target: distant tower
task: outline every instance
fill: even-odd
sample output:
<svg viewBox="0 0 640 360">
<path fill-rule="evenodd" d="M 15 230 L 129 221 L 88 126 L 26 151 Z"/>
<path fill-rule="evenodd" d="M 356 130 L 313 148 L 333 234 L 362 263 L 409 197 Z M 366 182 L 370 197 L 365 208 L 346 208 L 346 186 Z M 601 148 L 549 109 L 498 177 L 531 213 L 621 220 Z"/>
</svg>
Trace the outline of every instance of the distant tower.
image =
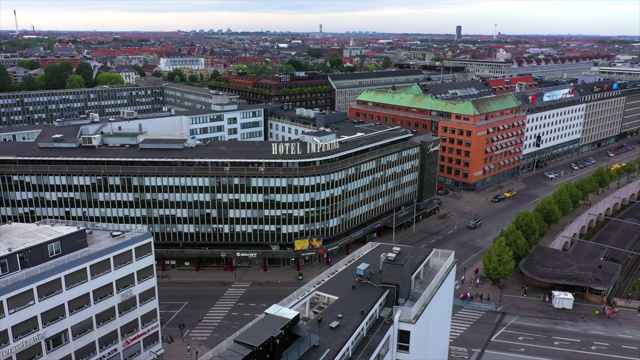
<svg viewBox="0 0 640 360">
<path fill-rule="evenodd" d="M 323 26 L 322 24 L 319 24 L 319 33 L 322 34 L 322 30 Z"/>
<path fill-rule="evenodd" d="M 16 28 L 16 35 L 20 34 L 19 33 L 18 27 L 17 16 L 15 8 L 14 11 L 15 24 Z"/>
<path fill-rule="evenodd" d="M 461 25 L 457 25 L 456 28 L 455 40 L 458 41 L 461 39 L 461 35 L 462 27 Z"/>
<path fill-rule="evenodd" d="M 497 36 L 497 22 L 494 26 L 494 40 L 496 40 Z"/>
</svg>

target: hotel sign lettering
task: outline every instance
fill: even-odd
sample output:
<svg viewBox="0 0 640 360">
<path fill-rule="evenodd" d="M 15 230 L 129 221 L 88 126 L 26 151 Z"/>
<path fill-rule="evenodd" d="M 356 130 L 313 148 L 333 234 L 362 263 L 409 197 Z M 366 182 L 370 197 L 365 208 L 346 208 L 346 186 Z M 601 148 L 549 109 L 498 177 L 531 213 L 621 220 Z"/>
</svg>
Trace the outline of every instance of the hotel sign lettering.
<svg viewBox="0 0 640 360">
<path fill-rule="evenodd" d="M 272 155 L 296 155 L 305 153 L 307 154 L 323 152 L 338 149 L 339 147 L 339 143 L 338 139 L 315 143 L 272 143 Z M 303 149 L 305 150 L 303 153 Z"/>
</svg>

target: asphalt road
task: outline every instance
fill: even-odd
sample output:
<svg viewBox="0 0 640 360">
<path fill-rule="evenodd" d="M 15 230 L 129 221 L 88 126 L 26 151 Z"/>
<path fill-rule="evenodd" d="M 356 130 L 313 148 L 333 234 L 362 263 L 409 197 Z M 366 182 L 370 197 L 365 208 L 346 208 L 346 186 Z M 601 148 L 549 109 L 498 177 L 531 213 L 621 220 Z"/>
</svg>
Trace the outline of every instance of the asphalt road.
<svg viewBox="0 0 640 360">
<path fill-rule="evenodd" d="M 489 201 L 493 196 L 508 189 L 495 189 L 495 192 L 486 191 L 480 194 L 463 194 L 460 200 L 445 195 L 442 210 L 454 212 L 454 216 L 445 220 L 432 217 L 420 222 L 413 233 L 411 228 L 397 233 L 395 240 L 388 233 L 375 241 L 390 242 L 394 240 L 405 245 L 450 249 L 456 251 L 459 268 L 473 265 L 503 227 L 507 226 L 515 214 L 525 209 L 532 209 L 542 197 L 552 193 L 559 184 L 576 179 L 591 173 L 608 160 L 612 164 L 636 157 L 640 151 L 637 149 L 611 159 L 605 157 L 603 150 L 564 160 L 561 164 L 545 168 L 534 174 L 523 176 L 521 183 L 516 183 L 519 195 L 496 204 Z M 193 282 L 159 282 L 159 296 L 163 326 L 163 336 L 172 336 L 176 341 L 180 341 L 181 333 L 177 324 L 185 324 L 185 341 L 192 341 L 191 346 L 197 346 L 203 352 L 214 347 L 248 323 L 268 307 L 278 302 L 300 286 L 297 282 L 263 285 L 247 283 L 236 283 L 230 284 L 214 282 L 199 283 Z M 463 331 L 459 340 L 452 344 L 452 355 L 461 342 L 465 347 L 459 347 L 461 358 L 468 358 L 472 348 L 482 349 L 487 336 L 496 325 L 495 321 L 501 315 L 491 312 L 486 314 L 461 314 L 459 325 Z M 523 348 L 531 354 L 543 351 L 537 343 L 510 344 L 509 331 L 522 331 L 513 322 L 510 329 L 501 332 L 486 350 L 485 359 L 497 359 L 505 348 Z M 599 163 L 569 174 L 566 163 L 586 157 L 593 156 Z M 542 174 L 551 169 L 565 170 L 565 177 L 551 181 Z M 480 228 L 472 230 L 465 228 L 469 220 L 480 216 L 484 222 Z M 475 341 L 467 343 L 475 333 L 482 341 L 478 346 Z M 604 338 L 601 342 L 613 347 L 614 341 Z M 593 355 L 589 352 L 579 355 L 585 359 Z M 475 318 L 473 323 L 465 325 L 464 321 Z M 594 349 L 593 356 L 597 356 L 601 349 Z M 551 358 L 567 358 L 557 354 Z M 614 343 L 622 350 L 623 343 Z M 542 338 L 534 337 L 541 344 Z"/>
</svg>

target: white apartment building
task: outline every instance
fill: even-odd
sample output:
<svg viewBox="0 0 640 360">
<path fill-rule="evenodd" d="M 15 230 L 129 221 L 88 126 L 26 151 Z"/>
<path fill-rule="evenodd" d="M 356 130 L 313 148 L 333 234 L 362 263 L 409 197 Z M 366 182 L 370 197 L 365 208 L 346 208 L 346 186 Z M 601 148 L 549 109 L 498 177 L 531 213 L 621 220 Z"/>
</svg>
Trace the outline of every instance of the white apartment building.
<svg viewBox="0 0 640 360">
<path fill-rule="evenodd" d="M 0 268 L 2 272 L 0 279 L 0 353 L 3 360 L 59 359 L 68 360 L 103 359 L 110 360 L 150 359 L 162 354 L 153 237 L 143 230 L 121 231 L 103 231 L 84 227 L 85 223 L 44 221 L 36 224 L 6 224 L 0 226 Z"/>
<path fill-rule="evenodd" d="M 161 58 L 158 65 L 163 72 L 169 72 L 178 69 L 203 70 L 205 70 L 205 59 L 203 58 L 190 57 L 186 58 Z"/>
<path fill-rule="evenodd" d="M 585 113 L 580 140 L 580 145 L 584 147 L 584 151 L 600 146 L 607 145 L 614 142 L 616 137 L 621 131 L 622 124 L 625 105 L 625 98 L 620 90 L 610 81 L 576 85 L 577 93 L 585 104 Z"/>
<path fill-rule="evenodd" d="M 584 117 L 585 104 L 578 105 L 560 108 L 528 115 L 526 121 L 525 140 L 523 150 L 523 155 L 538 151 L 552 148 L 565 143 L 580 139 Z M 540 147 L 536 147 L 536 138 L 540 135 Z"/>
</svg>

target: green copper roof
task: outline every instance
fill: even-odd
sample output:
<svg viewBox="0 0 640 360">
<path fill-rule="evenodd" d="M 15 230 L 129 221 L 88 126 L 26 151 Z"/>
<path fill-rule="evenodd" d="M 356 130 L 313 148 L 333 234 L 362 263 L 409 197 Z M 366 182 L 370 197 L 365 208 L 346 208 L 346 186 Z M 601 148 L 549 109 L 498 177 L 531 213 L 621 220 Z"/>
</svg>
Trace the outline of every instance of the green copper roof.
<svg viewBox="0 0 640 360">
<path fill-rule="evenodd" d="M 400 91 L 398 86 L 395 91 L 382 89 L 371 89 L 367 90 L 360 95 L 357 100 L 362 101 L 380 103 L 413 108 L 433 110 L 443 112 L 465 115 L 477 115 L 509 109 L 521 106 L 517 98 L 512 94 L 490 96 L 476 99 L 458 100 L 450 100 L 436 99 L 429 95 Z"/>
</svg>

